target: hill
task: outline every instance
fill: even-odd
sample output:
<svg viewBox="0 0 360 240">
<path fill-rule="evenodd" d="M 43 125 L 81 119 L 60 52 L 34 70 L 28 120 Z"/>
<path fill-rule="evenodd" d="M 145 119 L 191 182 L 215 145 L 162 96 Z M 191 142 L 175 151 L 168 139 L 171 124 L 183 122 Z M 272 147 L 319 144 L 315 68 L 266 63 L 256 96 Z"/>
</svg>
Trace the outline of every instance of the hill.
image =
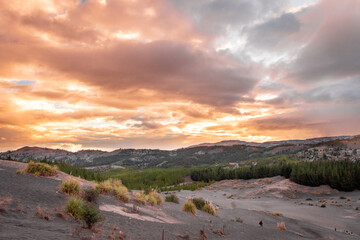
<svg viewBox="0 0 360 240">
<path fill-rule="evenodd" d="M 129 166 L 137 168 L 183 166 L 187 167 L 208 165 L 217 163 L 230 162 L 239 162 L 251 159 L 267 157 L 282 154 L 294 154 L 295 158 L 299 160 L 316 160 L 324 158 L 333 159 L 348 159 L 355 160 L 360 158 L 360 136 L 341 136 L 339 137 L 330 137 L 302 140 L 295 140 L 261 143 L 254 143 L 234 141 L 228 141 L 212 144 L 205 144 L 174 150 L 142 149 L 118 149 L 112 152 L 108 152 L 97 150 L 84 150 L 76 152 L 70 152 L 65 150 L 33 147 L 24 147 L 17 150 L 0 153 L 0 158 L 5 159 L 10 159 L 25 162 L 32 158 L 39 160 L 46 160 L 54 162 L 62 162 L 81 167 L 92 167 L 107 166 L 118 167 Z"/>
<path fill-rule="evenodd" d="M 261 239 L 265 240 L 278 239 L 294 240 L 299 239 L 358 239 L 360 233 L 358 225 L 360 191 L 348 193 L 339 192 L 326 186 L 316 187 L 305 187 L 280 177 L 246 180 L 227 180 L 215 183 L 205 188 L 194 191 L 177 191 L 171 193 L 177 195 L 180 204 L 168 202 L 152 206 L 148 202 L 143 205 L 138 203 L 134 195 L 137 191 L 130 193 L 131 199 L 127 202 L 123 202 L 111 194 L 101 194 L 93 206 L 98 210 L 102 217 L 101 222 L 96 224 L 92 229 L 86 229 L 82 220 L 74 220 L 72 216 L 67 213 L 65 206 L 70 197 L 58 191 L 61 181 L 72 177 L 63 173 L 59 173 L 52 177 L 36 177 L 30 174 L 17 174 L 17 169 L 25 169 L 24 163 L 6 161 L 0 160 L 0 180 L 2 184 L 0 190 L 0 239 L 40 239 L 135 239 L 140 240 L 161 239 L 163 233 L 166 240 L 189 239 L 203 239 L 206 233 L 206 239 Z M 206 199 L 215 207 L 217 216 L 213 216 L 203 211 L 197 210 L 196 216 L 183 211 L 182 207 L 187 200 L 194 197 Z M 95 183 L 81 180 L 82 187 L 91 186 Z M 261 219 L 264 227 L 259 227 L 258 223 Z M 283 222 L 283 229 L 276 226 Z M 162 192 L 161 197 L 165 198 L 166 194 Z"/>
</svg>

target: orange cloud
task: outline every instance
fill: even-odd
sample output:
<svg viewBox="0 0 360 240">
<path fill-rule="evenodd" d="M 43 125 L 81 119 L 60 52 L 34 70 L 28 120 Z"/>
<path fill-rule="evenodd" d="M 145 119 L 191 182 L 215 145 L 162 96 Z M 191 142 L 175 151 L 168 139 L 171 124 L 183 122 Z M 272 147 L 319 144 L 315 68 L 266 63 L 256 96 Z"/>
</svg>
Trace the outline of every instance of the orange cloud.
<svg viewBox="0 0 360 240">
<path fill-rule="evenodd" d="M 355 9 L 356 2 L 324 1 L 297 11 L 286 9 L 280 0 L 270 6 L 258 1 L 216 1 L 196 3 L 192 1 L 138 1 L 56 0 L 10 1 L 0 0 L 0 150 L 12 149 L 25 145 L 34 145 L 64 148 L 74 150 L 85 148 L 111 149 L 125 147 L 177 148 L 203 142 L 211 142 L 229 139 L 256 141 L 274 140 L 357 133 L 360 129 L 355 123 L 360 119 L 360 113 L 350 110 L 359 106 L 359 99 L 355 93 L 359 90 L 358 51 L 351 51 L 358 36 L 348 23 L 360 24 L 356 12 L 346 13 L 349 8 Z M 329 32 L 333 22 L 327 13 L 329 9 L 336 11 L 340 10 L 336 16 L 350 15 L 336 24 L 335 33 Z M 342 63 L 322 61 L 328 54 L 342 56 Z M 303 76 L 321 77 L 324 82 L 314 84 L 310 81 L 300 82 Z M 315 47 L 322 43 L 329 47 L 334 43 L 340 43 L 338 48 L 326 50 Z M 283 21 L 289 18 L 295 25 L 290 29 L 283 25 Z M 321 59 L 315 64 L 308 64 L 309 55 L 312 59 Z M 241 9 L 247 9 L 241 19 L 236 16 Z M 254 53 L 254 46 L 261 46 L 261 54 Z M 322 70 L 335 65 L 340 67 L 333 68 L 325 74 Z M 274 37 L 274 33 L 281 33 L 281 38 Z M 205 22 L 212 17 L 218 21 Z M 218 9 L 227 9 L 228 15 Z M 341 125 L 342 121 L 347 123 L 348 128 Z M 336 81 L 333 85 L 327 83 Z"/>
</svg>

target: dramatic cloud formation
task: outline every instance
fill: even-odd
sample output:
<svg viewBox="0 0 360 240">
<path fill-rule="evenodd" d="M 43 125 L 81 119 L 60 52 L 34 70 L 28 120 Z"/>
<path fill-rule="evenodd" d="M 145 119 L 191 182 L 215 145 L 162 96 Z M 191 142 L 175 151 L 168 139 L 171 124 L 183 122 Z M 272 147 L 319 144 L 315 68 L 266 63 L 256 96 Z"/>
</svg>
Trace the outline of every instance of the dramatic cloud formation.
<svg viewBox="0 0 360 240">
<path fill-rule="evenodd" d="M 253 0 L 173 0 L 169 1 L 131 0 L 54 0 L 10 1 L 0 0 L 0 151 L 31 145 L 63 148 L 75 151 L 80 149 L 95 148 L 108 150 L 123 147 L 173 149 L 198 143 L 234 139 L 256 141 L 291 139 L 337 135 L 358 134 L 360 130 L 360 31 L 360 3 L 356 0 L 339 1 L 335 0 L 312 1 L 286 0 L 267 1 Z"/>
</svg>

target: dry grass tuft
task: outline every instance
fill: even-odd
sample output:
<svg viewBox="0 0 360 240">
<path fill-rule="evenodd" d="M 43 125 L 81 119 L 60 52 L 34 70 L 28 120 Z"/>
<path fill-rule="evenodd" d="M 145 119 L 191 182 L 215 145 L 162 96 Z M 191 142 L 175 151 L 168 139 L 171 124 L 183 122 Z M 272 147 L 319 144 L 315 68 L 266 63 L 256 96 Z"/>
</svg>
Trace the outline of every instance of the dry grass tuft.
<svg viewBox="0 0 360 240">
<path fill-rule="evenodd" d="M 216 212 L 212 204 L 208 202 L 203 206 L 202 211 L 206 212 L 214 216 L 216 216 Z"/>
<path fill-rule="evenodd" d="M 103 194 L 107 194 L 112 193 L 120 200 L 127 202 L 129 201 L 131 197 L 130 196 L 127 188 L 122 184 L 121 180 L 111 179 L 110 179 L 96 185 L 96 188 L 95 188 L 99 193 Z"/>
<path fill-rule="evenodd" d="M 15 172 L 19 175 L 25 175 L 25 170 L 23 169 L 19 169 Z"/>
<path fill-rule="evenodd" d="M 283 214 L 282 213 L 272 212 L 267 211 L 263 210 L 260 211 L 263 212 L 269 215 L 283 217 Z"/>
<path fill-rule="evenodd" d="M 172 195 L 166 196 L 165 201 L 167 202 L 171 202 L 179 204 L 179 200 L 178 197 L 174 194 L 170 194 Z"/>
<path fill-rule="evenodd" d="M 52 176 L 56 174 L 57 173 L 57 169 L 55 165 L 55 167 L 50 166 L 49 164 L 37 162 L 31 161 L 27 163 L 26 172 L 33 174 L 35 176 Z"/>
<path fill-rule="evenodd" d="M 188 212 L 194 215 L 196 215 L 196 207 L 194 203 L 193 204 L 192 200 L 187 200 L 183 206 L 183 211 Z"/>
<path fill-rule="evenodd" d="M 66 180 L 61 182 L 60 188 L 59 191 L 66 194 L 71 195 L 79 195 L 81 188 L 81 187 L 79 182 L 70 178 Z"/>
<path fill-rule="evenodd" d="M 283 222 L 279 222 L 281 223 L 277 223 L 277 229 L 280 230 L 281 230 L 285 231 L 286 229 L 285 223 Z"/>
<path fill-rule="evenodd" d="M 114 189 L 114 193 L 116 197 L 120 200 L 125 201 L 123 202 L 128 202 L 130 200 L 130 196 L 128 192 L 128 189 L 124 186 L 116 186 Z"/>
</svg>

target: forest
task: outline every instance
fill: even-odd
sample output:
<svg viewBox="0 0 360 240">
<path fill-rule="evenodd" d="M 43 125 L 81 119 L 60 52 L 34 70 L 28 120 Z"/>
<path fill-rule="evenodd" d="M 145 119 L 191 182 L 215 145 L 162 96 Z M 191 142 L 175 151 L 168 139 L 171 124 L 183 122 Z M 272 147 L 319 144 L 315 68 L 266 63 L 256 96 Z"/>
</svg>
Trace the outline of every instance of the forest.
<svg viewBox="0 0 360 240">
<path fill-rule="evenodd" d="M 351 161 L 347 160 L 343 161 L 330 161 L 323 160 L 313 162 L 301 161 L 297 162 L 293 161 L 280 161 L 274 164 L 268 165 L 260 165 L 243 167 L 236 169 L 231 169 L 224 167 L 211 167 L 195 170 L 191 172 L 191 178 L 195 181 L 202 181 L 206 182 L 213 181 L 217 181 L 227 179 L 246 179 L 272 177 L 280 175 L 290 179 L 292 181 L 302 185 L 313 186 L 328 185 L 335 189 L 343 191 L 351 191 L 356 189 L 360 189 L 360 161 Z"/>
</svg>

